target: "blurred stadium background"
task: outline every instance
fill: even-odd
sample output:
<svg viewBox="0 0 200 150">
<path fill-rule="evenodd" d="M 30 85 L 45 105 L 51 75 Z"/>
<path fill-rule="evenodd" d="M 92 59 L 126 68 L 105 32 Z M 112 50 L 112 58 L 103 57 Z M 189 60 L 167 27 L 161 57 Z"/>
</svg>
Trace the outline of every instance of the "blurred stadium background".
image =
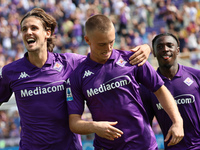
<svg viewBox="0 0 200 150">
<path fill-rule="evenodd" d="M 116 28 L 116 42 L 114 46 L 115 49 L 129 50 L 134 47 L 145 43 L 151 45 L 151 40 L 156 34 L 164 32 L 170 32 L 176 35 L 180 41 L 180 48 L 179 63 L 184 65 L 193 67 L 199 69 L 200 67 L 200 0 L 0 0 L 0 71 L 3 66 L 22 57 L 26 49 L 24 48 L 20 33 L 20 27 L 19 23 L 23 15 L 28 11 L 35 7 L 40 7 L 56 18 L 58 25 L 56 32 L 56 46 L 53 52 L 62 53 L 66 52 L 73 53 L 77 53 L 85 55 L 90 51 L 83 38 L 84 34 L 83 30 L 84 24 L 88 17 L 94 14 L 101 13 L 109 16 L 112 20 Z M 3 104 L 0 108 L 0 149 L 5 150 L 17 150 L 18 148 L 20 129 L 20 121 L 14 95 L 12 96 L 8 103 Z M 158 143 L 159 149 L 163 149 L 163 137 L 158 124 L 156 120 L 153 121 L 153 127 Z M 94 135 L 88 135 L 82 136 L 83 146 L 83 150 L 92 150 L 92 142 Z M 157 63 L 155 59 L 151 54 L 148 61 L 157 69 Z M 88 109 L 86 107 L 83 118 L 90 121 L 91 117 Z"/>
</svg>

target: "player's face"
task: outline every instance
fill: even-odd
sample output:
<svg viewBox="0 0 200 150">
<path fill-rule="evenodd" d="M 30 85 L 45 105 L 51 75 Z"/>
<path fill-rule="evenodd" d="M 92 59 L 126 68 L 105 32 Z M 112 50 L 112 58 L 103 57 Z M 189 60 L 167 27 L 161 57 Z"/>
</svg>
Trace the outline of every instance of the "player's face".
<svg viewBox="0 0 200 150">
<path fill-rule="evenodd" d="M 46 31 L 43 26 L 41 21 L 35 17 L 31 16 L 27 18 L 22 22 L 21 29 L 23 41 L 25 46 L 28 51 L 28 52 L 32 52 L 44 50 L 47 50 L 47 38 L 51 37 L 50 36 L 50 31 Z"/>
<path fill-rule="evenodd" d="M 107 32 L 103 32 L 95 31 L 91 34 L 93 35 L 85 36 L 86 43 L 87 42 L 90 46 L 91 51 L 90 55 L 90 58 L 94 61 L 102 64 L 106 63 L 106 62 L 110 57 L 112 53 L 113 47 L 115 40 L 115 28 L 113 27 L 112 29 Z"/>
<path fill-rule="evenodd" d="M 177 43 L 175 39 L 173 37 L 169 36 L 162 36 L 155 41 L 154 50 L 154 55 L 157 59 L 160 66 L 166 66 L 170 67 L 171 66 L 176 65 L 177 61 L 177 59 L 176 59 L 179 52 L 179 48 Z"/>
</svg>

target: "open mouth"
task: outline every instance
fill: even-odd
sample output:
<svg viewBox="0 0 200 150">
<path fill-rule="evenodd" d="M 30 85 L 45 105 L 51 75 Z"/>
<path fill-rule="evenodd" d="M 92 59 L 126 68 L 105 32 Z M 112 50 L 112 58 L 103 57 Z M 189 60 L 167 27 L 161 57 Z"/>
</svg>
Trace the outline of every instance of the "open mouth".
<svg viewBox="0 0 200 150">
<path fill-rule="evenodd" d="M 101 54 L 105 56 L 110 55 L 110 51 L 106 52 L 104 52 Z"/>
<path fill-rule="evenodd" d="M 166 55 L 161 57 L 164 57 L 162 58 L 166 60 L 172 57 L 171 55 Z"/>
<path fill-rule="evenodd" d="M 101 54 L 106 55 L 109 53 L 105 52 Z"/>
<path fill-rule="evenodd" d="M 34 39 L 30 38 L 32 39 L 27 39 L 27 43 L 30 44 L 31 44 L 35 43 L 35 39 Z"/>
<path fill-rule="evenodd" d="M 163 56 L 164 59 L 169 59 L 171 57 L 169 56 Z"/>
</svg>

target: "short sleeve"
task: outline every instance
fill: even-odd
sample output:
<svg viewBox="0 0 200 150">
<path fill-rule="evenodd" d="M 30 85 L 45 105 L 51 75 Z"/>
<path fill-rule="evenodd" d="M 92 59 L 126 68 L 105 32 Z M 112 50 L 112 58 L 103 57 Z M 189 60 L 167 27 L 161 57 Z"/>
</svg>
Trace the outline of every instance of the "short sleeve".
<svg viewBox="0 0 200 150">
<path fill-rule="evenodd" d="M 10 85 L 8 78 L 6 78 L 6 74 L 7 74 L 5 70 L 5 66 L 2 70 L 1 68 L 0 75 L 0 103 L 7 102 L 10 98 L 12 94 L 12 90 L 9 85 Z"/>
<path fill-rule="evenodd" d="M 68 110 L 69 114 L 78 114 L 82 115 L 82 114 L 84 110 L 84 101 L 85 99 L 81 89 L 80 80 L 80 76 L 77 76 L 77 73 L 73 72 L 70 77 L 69 80 L 69 85 L 67 85 L 67 90 L 66 88 L 67 96 Z"/>
</svg>

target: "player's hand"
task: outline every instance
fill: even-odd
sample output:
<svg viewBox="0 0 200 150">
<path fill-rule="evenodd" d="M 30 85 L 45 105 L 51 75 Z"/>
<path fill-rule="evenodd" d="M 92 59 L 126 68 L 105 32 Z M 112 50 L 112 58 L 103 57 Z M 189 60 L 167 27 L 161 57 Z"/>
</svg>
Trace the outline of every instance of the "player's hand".
<svg viewBox="0 0 200 150">
<path fill-rule="evenodd" d="M 178 143 L 183 139 L 184 135 L 183 124 L 181 123 L 175 123 L 177 124 L 173 124 L 170 128 L 167 135 L 166 136 L 166 137 L 164 141 L 167 142 L 170 138 L 171 136 L 171 139 L 169 143 L 168 142 L 168 146 L 170 146 L 174 145 Z"/>
<path fill-rule="evenodd" d="M 96 134 L 101 137 L 104 138 L 105 138 L 109 140 L 114 140 L 116 138 L 122 137 L 120 136 L 124 133 L 122 131 L 114 127 L 114 125 L 115 125 L 119 122 L 115 121 L 117 122 L 110 122 L 104 121 L 106 122 L 100 121 L 102 122 L 96 122 Z"/>
<path fill-rule="evenodd" d="M 151 52 L 151 49 L 149 45 L 148 44 L 145 44 L 138 46 L 133 49 L 130 50 L 134 52 L 136 52 L 128 59 L 130 60 L 129 63 L 133 65 L 138 64 L 138 66 L 142 66 L 147 60 Z"/>
</svg>

